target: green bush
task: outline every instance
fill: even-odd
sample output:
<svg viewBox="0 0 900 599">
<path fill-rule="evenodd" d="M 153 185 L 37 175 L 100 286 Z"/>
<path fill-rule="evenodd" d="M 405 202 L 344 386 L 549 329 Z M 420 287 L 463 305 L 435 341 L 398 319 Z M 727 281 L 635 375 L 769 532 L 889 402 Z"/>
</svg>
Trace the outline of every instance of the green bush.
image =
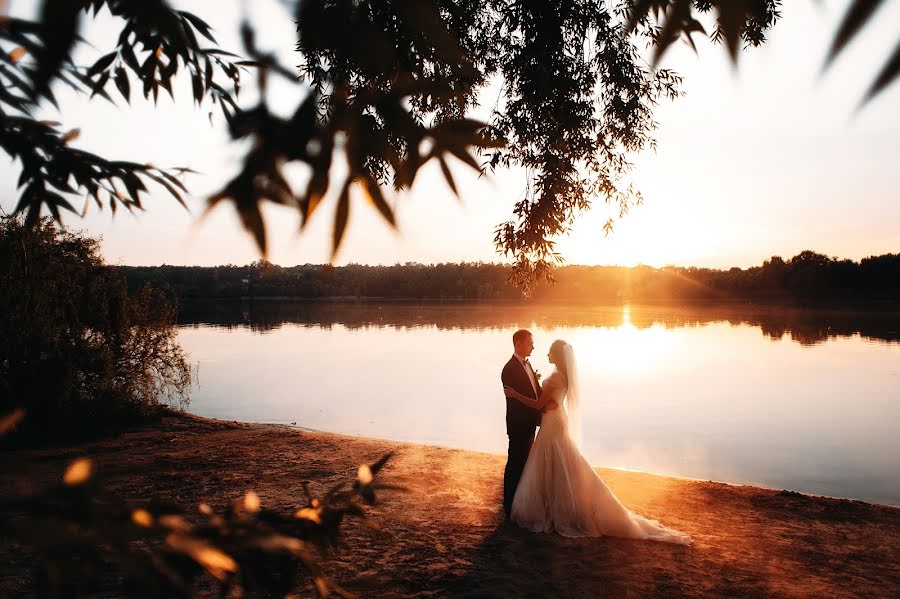
<svg viewBox="0 0 900 599">
<path fill-rule="evenodd" d="M 20 217 L 2 217 L 0 225 L 0 414 L 22 407 L 27 415 L 12 440 L 65 440 L 113 432 L 157 414 L 163 406 L 186 408 L 192 375 L 186 357 L 176 340 L 174 299 L 162 289 L 145 286 L 130 296 L 124 279 L 115 268 L 105 265 L 99 253 L 99 240 L 66 230 L 45 219 L 28 229 Z"/>
</svg>

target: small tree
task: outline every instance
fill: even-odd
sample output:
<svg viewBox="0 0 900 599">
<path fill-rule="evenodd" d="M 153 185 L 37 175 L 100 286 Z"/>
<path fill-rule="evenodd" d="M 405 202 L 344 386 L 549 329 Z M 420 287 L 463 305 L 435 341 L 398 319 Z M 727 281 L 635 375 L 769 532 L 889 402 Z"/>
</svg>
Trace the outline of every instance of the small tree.
<svg viewBox="0 0 900 599">
<path fill-rule="evenodd" d="M 0 414 L 24 407 L 26 414 L 20 435 L 56 439 L 110 431 L 153 414 L 161 405 L 186 406 L 192 377 L 185 354 L 176 342 L 175 303 L 159 289 L 146 286 L 130 297 L 123 277 L 113 268 L 103 265 L 97 240 L 62 229 L 46 217 L 29 229 L 19 217 L 4 217 L 0 223 L 0 343 Z"/>
</svg>

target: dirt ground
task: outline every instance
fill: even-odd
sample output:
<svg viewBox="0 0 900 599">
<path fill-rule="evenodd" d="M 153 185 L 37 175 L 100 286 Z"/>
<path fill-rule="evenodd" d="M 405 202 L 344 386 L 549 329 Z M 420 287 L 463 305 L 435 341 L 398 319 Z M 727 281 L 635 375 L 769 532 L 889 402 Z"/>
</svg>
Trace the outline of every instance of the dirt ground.
<svg viewBox="0 0 900 599">
<path fill-rule="evenodd" d="M 384 480 L 407 485 L 409 493 L 387 493 L 371 511 L 373 527 L 352 520 L 344 526 L 344 543 L 331 553 L 327 572 L 348 589 L 366 597 L 830 597 L 900 597 L 900 509 L 846 500 L 805 496 L 796 493 L 604 469 L 597 469 L 618 497 L 632 510 L 692 535 L 692 547 L 611 538 L 575 539 L 531 533 L 502 522 L 500 491 L 505 456 L 312 432 L 271 425 L 234 423 L 173 414 L 157 425 L 108 439 L 60 449 L 0 451 L 0 494 L 22 492 L 25 478 L 38 485 L 59 479 L 66 465 L 76 457 L 89 456 L 108 487 L 124 498 L 139 500 L 155 497 L 190 504 L 204 501 L 220 505 L 254 489 L 266 507 L 288 510 L 303 503 L 300 481 L 309 480 L 314 492 L 355 474 L 357 466 L 395 450 L 396 455 L 383 472 Z M 0 542 L 0 597 L 29 595 L 26 563 L 13 547 Z"/>
</svg>

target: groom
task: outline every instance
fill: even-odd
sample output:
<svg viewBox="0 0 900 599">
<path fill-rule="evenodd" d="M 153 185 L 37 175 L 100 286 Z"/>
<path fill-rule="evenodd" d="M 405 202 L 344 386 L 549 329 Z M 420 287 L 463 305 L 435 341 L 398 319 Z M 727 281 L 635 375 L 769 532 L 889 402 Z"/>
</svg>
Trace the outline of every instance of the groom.
<svg viewBox="0 0 900 599">
<path fill-rule="evenodd" d="M 506 418 L 507 432 L 509 439 L 508 459 L 504 475 L 504 510 L 507 518 L 510 514 L 514 496 L 535 436 L 535 430 L 541 421 L 541 411 L 527 406 L 512 398 L 506 397 Z M 537 379 L 528 359 L 534 349 L 533 336 L 529 331 L 523 329 L 515 332 L 513 336 L 514 353 L 502 370 L 501 379 L 503 384 L 530 398 L 538 399 L 540 391 Z"/>
</svg>

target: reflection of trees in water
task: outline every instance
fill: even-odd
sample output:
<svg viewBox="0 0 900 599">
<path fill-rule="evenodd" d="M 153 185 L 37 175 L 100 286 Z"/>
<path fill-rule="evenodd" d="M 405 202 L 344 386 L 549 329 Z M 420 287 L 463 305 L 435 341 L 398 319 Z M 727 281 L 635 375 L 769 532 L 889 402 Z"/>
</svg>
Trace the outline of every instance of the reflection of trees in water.
<svg viewBox="0 0 900 599">
<path fill-rule="evenodd" d="M 864 338 L 889 342 L 900 342 L 900 309 L 895 305 L 861 308 L 799 308 L 786 306 L 735 304 L 701 304 L 685 306 L 651 305 L 580 307 L 565 307 L 548 305 L 470 304 L 403 304 L 288 302 L 272 301 L 234 302 L 188 302 L 183 305 L 180 320 L 183 325 L 205 324 L 229 328 L 245 327 L 255 332 L 264 333 L 288 324 L 327 329 L 337 325 L 353 330 L 372 328 L 391 328 L 397 330 L 430 326 L 442 330 L 495 330 L 516 328 L 589 327 L 615 328 L 628 324 L 639 329 L 662 326 L 668 329 L 700 326 L 718 322 L 757 327 L 772 340 L 787 337 L 802 345 L 814 345 L 832 338 L 859 335 Z"/>
</svg>

